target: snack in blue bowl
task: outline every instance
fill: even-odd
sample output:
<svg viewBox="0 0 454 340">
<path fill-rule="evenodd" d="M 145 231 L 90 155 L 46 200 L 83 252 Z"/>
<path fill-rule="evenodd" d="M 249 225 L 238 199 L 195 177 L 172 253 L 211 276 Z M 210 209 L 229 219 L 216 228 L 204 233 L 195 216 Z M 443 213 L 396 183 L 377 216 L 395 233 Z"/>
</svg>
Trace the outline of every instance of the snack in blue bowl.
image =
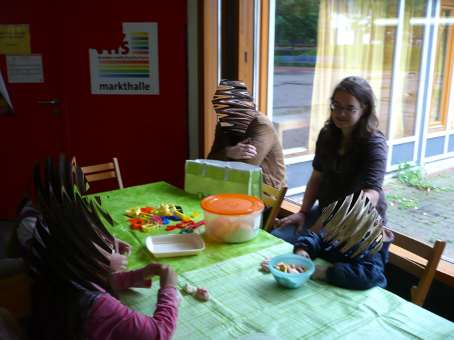
<svg viewBox="0 0 454 340">
<path fill-rule="evenodd" d="M 286 254 L 284 255 L 280 255 L 272 258 L 269 263 L 269 268 L 273 276 L 279 284 L 287 288 L 298 288 L 311 277 L 315 270 L 315 266 L 311 259 L 299 255 L 291 254 Z"/>
</svg>

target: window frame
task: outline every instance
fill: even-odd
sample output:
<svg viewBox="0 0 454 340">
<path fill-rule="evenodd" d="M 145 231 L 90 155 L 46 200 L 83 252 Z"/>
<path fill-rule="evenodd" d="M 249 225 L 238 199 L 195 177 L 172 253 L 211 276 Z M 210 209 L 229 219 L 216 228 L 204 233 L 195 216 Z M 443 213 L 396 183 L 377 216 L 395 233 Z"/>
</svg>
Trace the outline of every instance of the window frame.
<svg viewBox="0 0 454 340">
<path fill-rule="evenodd" d="M 448 25 L 447 28 L 448 31 L 447 36 L 447 47 L 443 69 L 444 77 L 441 96 L 440 111 L 441 113 L 440 120 L 431 121 L 429 116 L 429 133 L 444 131 L 448 129 L 448 119 L 449 103 L 452 85 L 452 79 L 454 64 L 450 61 L 454 60 L 454 25 Z M 436 19 L 440 20 L 440 15 L 444 10 L 448 10 L 454 18 L 454 3 L 450 3 L 446 0 L 445 1 L 441 1 L 439 10 Z M 439 24 L 436 27 L 436 52 L 440 51 L 438 44 L 439 32 Z M 432 83 L 431 104 L 432 105 L 434 100 L 433 95 L 434 87 Z M 439 57 L 436 53 L 435 58 Z"/>
<path fill-rule="evenodd" d="M 201 6 L 201 10 L 203 19 L 201 36 L 202 40 L 200 56 L 201 66 L 203 77 L 201 77 L 202 97 L 202 107 L 203 115 L 202 119 L 203 127 L 203 137 L 205 153 L 207 153 L 211 146 L 214 135 L 214 129 L 216 121 L 215 116 L 212 112 L 211 99 L 217 85 L 219 77 L 220 54 L 219 35 L 220 29 L 219 16 L 220 0 L 204 0 Z M 267 90 L 269 78 L 269 58 L 268 53 L 271 48 L 274 48 L 274 42 L 268 40 L 269 34 L 270 12 L 275 4 L 275 0 L 264 0 L 260 2 L 260 14 L 259 29 L 260 35 L 259 39 L 258 68 L 258 95 L 257 97 L 259 109 L 263 112 L 267 113 L 267 107 L 272 101 L 268 95 Z M 442 258 L 437 270 L 436 279 L 454 288 L 454 264 Z M 281 214 L 286 215 L 300 211 L 300 205 L 284 199 L 281 208 Z M 393 246 L 389 251 L 400 256 L 405 255 Z M 310 161 L 311 154 L 303 157 L 305 161 Z M 417 120 L 417 124 L 423 124 L 420 115 Z M 418 103 L 418 110 L 422 110 L 422 101 Z M 454 102 L 453 97 L 453 89 L 451 89 L 451 101 Z M 398 140 L 392 140 L 390 144 L 395 144 Z M 428 43 L 425 43 L 425 48 L 429 48 Z M 432 5 L 433 1 L 429 0 L 429 4 Z M 414 259 L 415 263 L 420 260 Z M 425 134 L 429 131 L 423 130 Z M 212 47 L 217 45 L 217 49 Z M 256 65 L 251 65 L 251 67 L 256 67 Z M 410 139 L 420 139 L 414 137 Z"/>
<path fill-rule="evenodd" d="M 221 52 L 220 43 L 220 0 L 204 0 L 201 7 L 202 13 L 202 34 L 201 55 L 203 68 L 202 87 L 202 101 L 201 105 L 203 132 L 202 153 L 205 158 L 208 155 L 214 140 L 215 129 L 217 121 L 213 110 L 211 101 L 216 90 L 220 75 L 220 56 Z"/>
</svg>

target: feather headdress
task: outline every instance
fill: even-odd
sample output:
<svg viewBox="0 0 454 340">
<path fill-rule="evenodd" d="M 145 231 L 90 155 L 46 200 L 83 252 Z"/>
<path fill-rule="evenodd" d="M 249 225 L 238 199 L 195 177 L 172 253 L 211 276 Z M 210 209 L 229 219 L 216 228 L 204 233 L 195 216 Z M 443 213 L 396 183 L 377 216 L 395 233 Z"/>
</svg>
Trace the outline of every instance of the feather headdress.
<svg viewBox="0 0 454 340">
<path fill-rule="evenodd" d="M 248 93 L 246 85 L 242 81 L 221 80 L 221 81 L 213 98 L 212 102 L 220 125 L 223 130 L 239 134 L 244 134 L 252 120 L 256 117 L 258 113 L 252 97 Z"/>
<path fill-rule="evenodd" d="M 110 268 L 110 256 L 114 249 L 114 239 L 103 223 L 113 224 L 113 220 L 100 204 L 100 199 L 91 199 L 81 196 L 85 192 L 86 184 L 85 179 L 81 170 L 74 161 L 68 161 L 62 155 L 57 163 L 53 163 L 52 159 L 48 159 L 43 167 L 37 164 L 34 170 L 34 181 L 39 207 L 42 215 L 37 221 L 32 250 L 32 270 L 52 280 L 74 284 L 89 290 L 97 290 L 97 286 L 111 292 L 109 280 Z"/>
<path fill-rule="evenodd" d="M 323 209 L 318 221 L 316 224 L 324 226 L 326 234 L 325 240 L 338 244 L 340 248 L 340 252 L 348 254 L 352 258 L 361 254 L 367 249 L 371 254 L 375 253 L 381 249 L 383 242 L 383 220 L 363 191 L 361 191 L 347 196 L 343 199 L 334 202 Z"/>
</svg>

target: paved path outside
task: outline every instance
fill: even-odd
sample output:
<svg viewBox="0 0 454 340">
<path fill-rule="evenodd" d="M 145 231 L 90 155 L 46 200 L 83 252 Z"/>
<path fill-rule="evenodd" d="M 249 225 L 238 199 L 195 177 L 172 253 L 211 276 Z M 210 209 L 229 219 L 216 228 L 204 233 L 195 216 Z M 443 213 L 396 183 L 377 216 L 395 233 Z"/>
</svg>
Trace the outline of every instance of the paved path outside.
<svg viewBox="0 0 454 340">
<path fill-rule="evenodd" d="M 427 177 L 431 184 L 438 187 L 443 188 L 443 190 L 423 191 L 413 188 L 401 183 L 395 178 L 385 181 L 385 192 L 387 196 L 388 204 L 388 224 L 390 228 L 431 243 L 438 239 L 447 241 L 447 243 L 444 255 L 454 260 L 454 169 L 450 169 Z M 405 204 L 401 204 L 401 198 L 405 198 L 413 200 L 410 205 L 414 205 L 414 207 L 405 207 Z M 398 198 L 393 201 L 393 197 Z"/>
</svg>

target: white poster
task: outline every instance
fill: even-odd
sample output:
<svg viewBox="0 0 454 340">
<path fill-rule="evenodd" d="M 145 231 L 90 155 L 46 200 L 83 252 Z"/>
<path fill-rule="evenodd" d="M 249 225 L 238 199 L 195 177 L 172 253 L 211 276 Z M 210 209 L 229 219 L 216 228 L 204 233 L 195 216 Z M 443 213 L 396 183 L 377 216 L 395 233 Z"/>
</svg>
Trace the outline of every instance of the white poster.
<svg viewBox="0 0 454 340">
<path fill-rule="evenodd" d="M 157 23 L 123 23 L 124 40 L 117 49 L 108 51 L 106 50 L 99 52 L 95 49 L 89 49 L 91 85 L 91 94 L 124 95 L 152 95 L 159 94 L 158 53 L 157 30 Z"/>
<path fill-rule="evenodd" d="M 13 56 L 7 55 L 6 58 L 8 81 L 11 83 L 44 83 L 43 69 L 42 56 L 39 54 L 35 54 L 33 55 Z"/>
</svg>

